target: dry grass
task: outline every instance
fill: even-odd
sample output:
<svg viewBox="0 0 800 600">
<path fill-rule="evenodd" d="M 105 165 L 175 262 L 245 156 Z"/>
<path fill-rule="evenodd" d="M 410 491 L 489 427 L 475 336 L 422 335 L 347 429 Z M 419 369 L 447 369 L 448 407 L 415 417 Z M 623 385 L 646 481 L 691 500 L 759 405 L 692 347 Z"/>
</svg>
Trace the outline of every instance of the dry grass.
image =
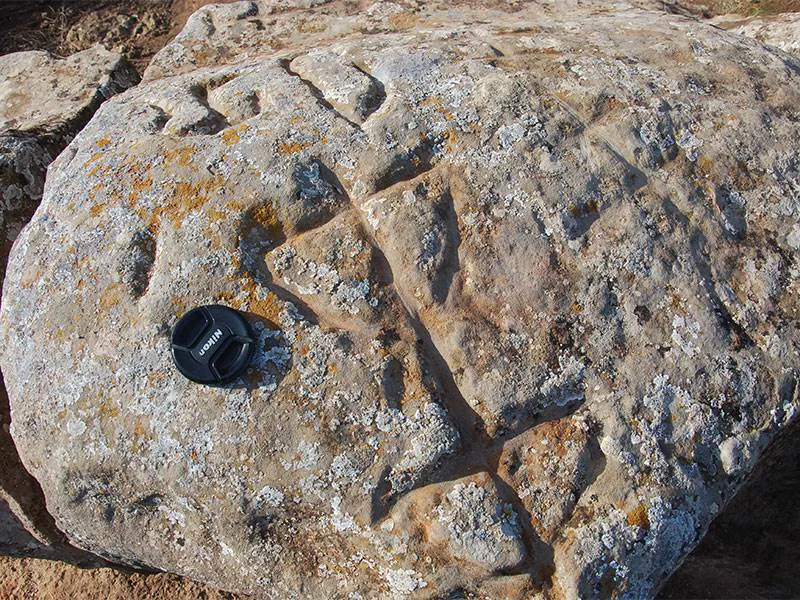
<svg viewBox="0 0 800 600">
<path fill-rule="evenodd" d="M 186 0 L 30 0 L 0 0 L 0 5 L 5 1 L 11 2 L 0 19 L 0 54 L 28 50 L 45 50 L 57 56 L 66 56 L 85 49 L 97 43 L 121 52 L 138 68 L 142 69 L 149 62 L 149 58 L 169 40 L 185 22 L 185 17 L 177 18 L 173 13 L 176 7 L 182 7 Z"/>
<path fill-rule="evenodd" d="M 18 14 L 16 20 L 12 14 L 10 21 L 0 34 L 0 53 L 37 49 L 47 50 L 55 54 L 61 54 L 60 47 L 71 24 L 69 12 L 65 6 L 45 6 L 40 12 L 36 23 L 31 23 L 27 27 L 26 16 Z M 14 21 L 22 21 L 18 27 L 14 27 Z"/>
</svg>

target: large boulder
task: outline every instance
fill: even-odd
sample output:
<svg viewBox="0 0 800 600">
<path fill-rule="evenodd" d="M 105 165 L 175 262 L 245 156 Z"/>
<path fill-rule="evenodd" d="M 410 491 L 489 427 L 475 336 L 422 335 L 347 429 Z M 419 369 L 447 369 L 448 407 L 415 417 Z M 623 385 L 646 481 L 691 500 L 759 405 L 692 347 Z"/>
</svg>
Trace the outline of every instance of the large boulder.
<svg viewBox="0 0 800 600">
<path fill-rule="evenodd" d="M 365 15 L 321 17 L 291 44 L 274 44 L 282 12 L 250 2 L 203 9 L 196 18 L 147 72 L 149 81 L 107 102 L 50 169 L 42 205 L 15 245 L 4 290 L 0 342 L 14 420 L 11 429 L 26 465 L 41 483 L 56 521 L 76 544 L 121 563 L 148 565 L 264 597 L 494 597 L 649 596 L 681 562 L 757 462 L 763 447 L 793 420 L 798 408 L 797 249 L 800 245 L 800 178 L 796 147 L 800 126 L 800 62 L 750 40 L 677 16 L 614 4 L 527 5 L 513 14 L 485 9 L 446 13 L 382 3 Z M 178 317 L 196 304 L 221 303 L 244 311 L 258 334 L 258 348 L 246 376 L 224 387 L 204 387 L 185 380 L 172 365 L 169 332 Z"/>
<path fill-rule="evenodd" d="M 136 83 L 139 77 L 121 56 L 97 47 L 60 59 L 39 51 L 14 53 L 0 56 L 0 282 L 4 276 L 8 254 L 17 235 L 33 214 L 41 199 L 47 167 L 85 124 L 104 100 Z M 0 376 L 0 459 L 3 465 L 0 475 L 0 552 L 6 553 L 43 556 L 83 562 L 93 559 L 69 548 L 47 512 L 38 483 L 24 470 L 9 434 L 9 406 Z"/>
</svg>

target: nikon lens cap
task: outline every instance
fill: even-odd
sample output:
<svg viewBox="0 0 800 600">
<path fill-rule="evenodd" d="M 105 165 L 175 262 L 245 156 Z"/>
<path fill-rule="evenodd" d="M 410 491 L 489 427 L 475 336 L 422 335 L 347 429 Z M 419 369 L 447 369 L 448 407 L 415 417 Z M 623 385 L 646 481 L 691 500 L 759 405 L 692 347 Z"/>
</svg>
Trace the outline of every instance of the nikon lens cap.
<svg viewBox="0 0 800 600">
<path fill-rule="evenodd" d="M 186 377 L 195 382 L 205 384 L 220 384 L 234 379 L 244 371 L 254 350 L 255 342 L 252 330 L 242 315 L 234 309 L 219 305 L 208 305 L 193 309 L 180 318 L 172 330 L 171 340 L 173 359 L 179 371 Z"/>
</svg>

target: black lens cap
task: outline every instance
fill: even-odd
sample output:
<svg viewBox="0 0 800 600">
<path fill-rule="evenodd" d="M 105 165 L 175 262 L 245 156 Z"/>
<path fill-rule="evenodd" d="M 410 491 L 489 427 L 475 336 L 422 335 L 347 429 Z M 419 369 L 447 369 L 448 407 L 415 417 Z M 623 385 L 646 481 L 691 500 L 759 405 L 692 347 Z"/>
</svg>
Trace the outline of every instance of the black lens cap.
<svg viewBox="0 0 800 600">
<path fill-rule="evenodd" d="M 205 384 L 221 384 L 236 378 L 245 370 L 255 347 L 255 339 L 250 325 L 238 311 L 221 305 L 208 305 L 193 309 L 181 317 L 172 330 L 171 340 L 173 359 L 179 371 L 186 377 L 195 382 Z"/>
</svg>

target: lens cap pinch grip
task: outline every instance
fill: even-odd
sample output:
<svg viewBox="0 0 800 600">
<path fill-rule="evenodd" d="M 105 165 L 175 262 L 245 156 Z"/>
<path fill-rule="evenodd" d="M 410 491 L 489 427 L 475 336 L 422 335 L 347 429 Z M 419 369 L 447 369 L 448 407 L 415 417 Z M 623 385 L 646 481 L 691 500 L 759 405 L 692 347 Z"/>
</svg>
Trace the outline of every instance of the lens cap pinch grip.
<svg viewBox="0 0 800 600">
<path fill-rule="evenodd" d="M 250 325 L 238 311 L 222 305 L 208 305 L 195 308 L 183 315 L 174 326 L 171 335 L 172 355 L 176 366 L 183 375 L 192 381 L 203 384 L 221 384 L 231 381 L 243 373 L 249 362 L 255 347 L 255 339 Z"/>
</svg>

